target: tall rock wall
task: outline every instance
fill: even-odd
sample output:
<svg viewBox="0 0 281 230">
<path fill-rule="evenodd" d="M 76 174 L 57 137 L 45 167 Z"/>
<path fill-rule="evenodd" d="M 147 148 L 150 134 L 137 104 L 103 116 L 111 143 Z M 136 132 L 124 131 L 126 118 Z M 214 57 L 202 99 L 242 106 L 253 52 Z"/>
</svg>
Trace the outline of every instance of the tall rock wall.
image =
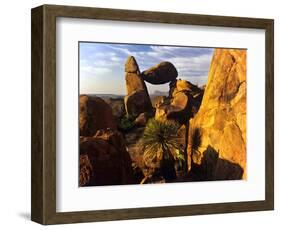
<svg viewBox="0 0 281 230">
<path fill-rule="evenodd" d="M 190 126 L 188 146 L 189 161 L 191 161 L 191 172 L 197 173 L 201 179 L 213 180 L 226 179 L 237 179 L 246 178 L 246 50 L 228 49 L 215 49 L 208 76 L 208 80 L 200 109 L 193 119 L 190 120 Z"/>
</svg>

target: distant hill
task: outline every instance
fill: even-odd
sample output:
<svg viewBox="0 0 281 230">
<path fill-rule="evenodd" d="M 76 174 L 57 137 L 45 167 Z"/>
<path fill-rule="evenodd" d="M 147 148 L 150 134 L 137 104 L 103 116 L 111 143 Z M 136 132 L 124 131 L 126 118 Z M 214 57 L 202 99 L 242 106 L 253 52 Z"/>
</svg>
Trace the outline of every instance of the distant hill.
<svg viewBox="0 0 281 230">
<path fill-rule="evenodd" d="M 160 90 L 155 90 L 153 94 L 151 95 L 158 96 L 166 96 L 170 93 L 167 92 L 159 91 Z"/>
<path fill-rule="evenodd" d="M 126 95 L 122 95 L 110 94 L 88 94 L 86 95 L 100 97 L 106 99 L 112 98 L 114 99 L 121 98 L 122 98 Z"/>
</svg>

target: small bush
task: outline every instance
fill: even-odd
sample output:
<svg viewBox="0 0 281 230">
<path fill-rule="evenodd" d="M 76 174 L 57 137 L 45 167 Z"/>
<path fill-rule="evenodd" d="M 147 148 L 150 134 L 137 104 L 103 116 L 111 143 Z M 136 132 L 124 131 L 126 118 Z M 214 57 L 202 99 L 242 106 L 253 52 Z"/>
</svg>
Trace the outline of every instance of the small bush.
<svg viewBox="0 0 281 230">
<path fill-rule="evenodd" d="M 124 116 L 120 119 L 118 124 L 118 128 L 123 131 L 127 131 L 130 130 L 135 127 L 135 124 L 133 118 L 127 115 Z"/>
</svg>

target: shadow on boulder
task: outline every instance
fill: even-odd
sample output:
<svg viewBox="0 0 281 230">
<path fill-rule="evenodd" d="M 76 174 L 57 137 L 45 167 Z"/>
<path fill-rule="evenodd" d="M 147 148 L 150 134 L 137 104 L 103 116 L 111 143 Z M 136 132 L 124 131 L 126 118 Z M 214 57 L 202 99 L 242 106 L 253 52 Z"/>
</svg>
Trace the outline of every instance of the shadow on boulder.
<svg viewBox="0 0 281 230">
<path fill-rule="evenodd" d="M 202 153 L 203 156 L 201 160 L 201 164 L 199 164 L 193 163 L 190 173 L 195 181 L 202 181 L 225 180 L 238 180 L 242 179 L 243 174 L 244 170 L 243 169 L 239 164 L 233 163 L 227 160 L 219 158 L 219 152 L 215 150 L 212 146 L 209 145 L 206 150 Z"/>
</svg>

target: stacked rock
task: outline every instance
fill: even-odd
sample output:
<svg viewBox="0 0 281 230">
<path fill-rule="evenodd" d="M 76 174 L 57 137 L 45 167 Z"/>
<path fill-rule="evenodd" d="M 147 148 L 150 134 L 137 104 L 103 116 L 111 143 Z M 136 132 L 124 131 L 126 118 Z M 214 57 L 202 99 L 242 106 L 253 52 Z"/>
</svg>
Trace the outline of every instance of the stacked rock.
<svg viewBox="0 0 281 230">
<path fill-rule="evenodd" d="M 150 98 L 145 84 L 143 79 L 141 77 L 138 65 L 134 57 L 133 56 L 129 56 L 125 64 L 125 75 L 127 94 L 124 99 L 125 106 L 126 112 L 129 115 L 133 117 L 137 117 L 139 114 L 147 112 L 148 113 L 152 113 L 152 106 Z"/>
</svg>

